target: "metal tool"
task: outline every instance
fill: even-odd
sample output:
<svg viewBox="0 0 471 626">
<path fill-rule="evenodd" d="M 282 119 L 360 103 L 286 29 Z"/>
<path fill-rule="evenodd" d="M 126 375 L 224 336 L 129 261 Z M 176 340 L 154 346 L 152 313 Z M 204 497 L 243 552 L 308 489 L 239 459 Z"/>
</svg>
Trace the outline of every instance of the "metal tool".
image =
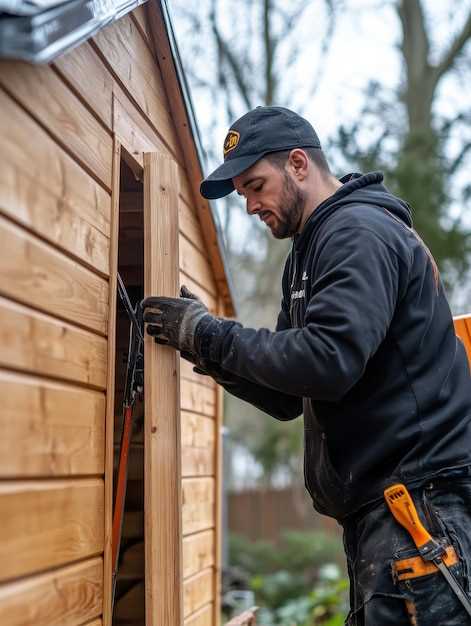
<svg viewBox="0 0 471 626">
<path fill-rule="evenodd" d="M 432 562 L 440 571 L 455 594 L 469 615 L 471 616 L 471 602 L 452 572 L 448 568 L 443 559 L 446 554 L 446 550 L 444 546 L 433 538 L 422 524 L 419 517 L 413 501 L 405 485 L 399 483 L 391 486 L 384 491 L 384 496 L 391 512 L 397 522 L 403 526 L 410 534 L 418 550 L 420 555 L 424 561 Z"/>
<path fill-rule="evenodd" d="M 133 426 L 133 409 L 137 395 L 143 391 L 143 332 L 142 313 L 138 304 L 133 308 L 121 278 L 118 273 L 118 292 L 130 321 L 129 343 L 123 402 L 123 428 L 121 437 L 116 486 L 112 528 L 112 607 L 114 606 L 119 556 L 123 523 L 127 481 L 129 453 Z"/>
</svg>

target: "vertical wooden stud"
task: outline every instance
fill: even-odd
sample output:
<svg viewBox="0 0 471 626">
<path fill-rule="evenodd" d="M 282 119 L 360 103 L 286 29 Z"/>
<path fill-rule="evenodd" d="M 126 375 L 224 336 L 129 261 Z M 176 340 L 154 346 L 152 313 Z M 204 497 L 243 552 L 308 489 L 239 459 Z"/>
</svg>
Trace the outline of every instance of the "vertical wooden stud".
<svg viewBox="0 0 471 626">
<path fill-rule="evenodd" d="M 106 403 L 105 452 L 105 504 L 104 553 L 103 626 L 111 626 L 112 616 L 111 596 L 112 576 L 111 542 L 112 537 L 113 495 L 113 462 L 114 456 L 113 443 L 114 429 L 115 369 L 116 335 L 117 278 L 118 262 L 119 214 L 120 180 L 120 169 L 121 147 L 116 137 L 113 146 L 112 179 L 110 261 L 109 296 L 108 345 Z"/>
<path fill-rule="evenodd" d="M 179 384 L 179 356 L 175 350 L 157 345 L 149 335 L 145 337 L 145 459 L 144 463 L 145 501 L 145 550 L 146 626 L 181 626 L 183 621 L 182 532 L 181 509 L 182 488 L 181 481 L 180 391 Z M 161 153 L 146 153 L 144 157 L 144 292 L 146 296 L 156 295 L 177 296 L 179 273 L 178 244 L 178 174 L 176 162 Z"/>
</svg>

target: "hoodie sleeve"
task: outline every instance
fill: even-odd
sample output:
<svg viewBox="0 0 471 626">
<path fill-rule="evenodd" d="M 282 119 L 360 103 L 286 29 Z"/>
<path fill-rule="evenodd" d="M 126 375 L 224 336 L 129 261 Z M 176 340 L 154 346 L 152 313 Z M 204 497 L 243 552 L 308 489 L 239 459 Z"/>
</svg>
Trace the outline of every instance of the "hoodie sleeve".
<svg viewBox="0 0 471 626">
<path fill-rule="evenodd" d="M 218 363 L 225 369 L 250 381 L 290 395 L 328 401 L 339 401 L 362 376 L 367 363 L 385 337 L 398 300 L 399 284 L 399 260 L 395 252 L 374 232 L 363 227 L 349 227 L 332 232 L 323 243 L 316 265 L 312 282 L 311 297 L 306 310 L 303 328 L 274 331 L 246 328 L 235 322 L 215 319 L 204 330 L 200 347 L 203 355 Z"/>
</svg>

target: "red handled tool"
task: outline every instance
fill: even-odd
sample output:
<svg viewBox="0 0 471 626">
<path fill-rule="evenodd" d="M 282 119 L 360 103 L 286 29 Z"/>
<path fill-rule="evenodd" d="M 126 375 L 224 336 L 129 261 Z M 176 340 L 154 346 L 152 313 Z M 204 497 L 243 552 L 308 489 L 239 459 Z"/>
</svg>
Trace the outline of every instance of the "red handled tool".
<svg viewBox="0 0 471 626">
<path fill-rule="evenodd" d="M 142 315 L 138 304 L 133 308 L 121 278 L 118 273 L 118 292 L 130 321 L 129 345 L 127 361 L 125 387 L 123 401 L 123 428 L 121 437 L 112 525 L 112 608 L 114 604 L 123 521 L 127 482 L 129 452 L 131 441 L 133 425 L 133 408 L 135 403 L 136 395 L 142 393 L 143 389 L 143 330 Z"/>
</svg>

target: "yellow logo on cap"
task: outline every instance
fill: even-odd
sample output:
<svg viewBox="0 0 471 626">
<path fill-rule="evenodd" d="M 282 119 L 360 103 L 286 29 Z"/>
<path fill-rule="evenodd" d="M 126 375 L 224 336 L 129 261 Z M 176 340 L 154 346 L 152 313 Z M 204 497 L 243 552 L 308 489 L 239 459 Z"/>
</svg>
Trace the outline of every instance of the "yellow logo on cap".
<svg viewBox="0 0 471 626">
<path fill-rule="evenodd" d="M 236 148 L 239 142 L 240 134 L 236 131 L 230 130 L 227 135 L 224 142 L 224 157 L 232 150 Z"/>
</svg>

